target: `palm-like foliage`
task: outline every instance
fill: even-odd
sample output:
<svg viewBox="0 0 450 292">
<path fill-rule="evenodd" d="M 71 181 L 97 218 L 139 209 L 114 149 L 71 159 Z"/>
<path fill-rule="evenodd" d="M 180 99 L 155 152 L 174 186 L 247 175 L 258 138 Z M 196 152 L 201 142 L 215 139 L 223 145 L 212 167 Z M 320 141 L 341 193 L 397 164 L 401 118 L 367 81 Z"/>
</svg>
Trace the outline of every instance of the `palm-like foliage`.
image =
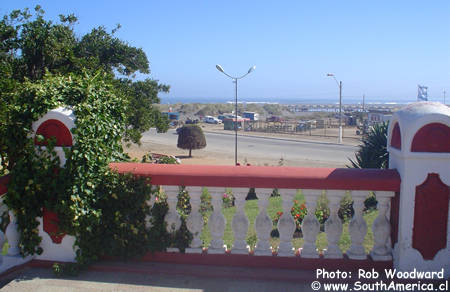
<svg viewBox="0 0 450 292">
<path fill-rule="evenodd" d="M 346 167 L 361 168 L 380 168 L 384 169 L 388 168 L 389 158 L 389 154 L 387 150 L 387 136 L 388 122 L 382 123 L 373 125 L 375 126 L 370 127 L 368 135 L 362 140 L 362 144 L 359 146 L 359 150 L 355 154 L 355 160 L 349 159 L 352 165 Z"/>
</svg>

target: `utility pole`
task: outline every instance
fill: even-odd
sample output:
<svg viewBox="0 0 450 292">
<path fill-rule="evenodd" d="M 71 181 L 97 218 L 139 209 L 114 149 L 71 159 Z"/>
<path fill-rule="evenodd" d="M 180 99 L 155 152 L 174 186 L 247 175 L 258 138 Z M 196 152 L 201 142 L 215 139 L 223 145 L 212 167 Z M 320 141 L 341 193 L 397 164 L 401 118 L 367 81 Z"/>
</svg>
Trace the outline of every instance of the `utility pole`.
<svg viewBox="0 0 450 292">
<path fill-rule="evenodd" d="M 363 94 L 362 110 L 364 113 L 365 109 L 365 94 Z"/>
<path fill-rule="evenodd" d="M 338 143 L 341 144 L 342 144 L 342 133 L 343 135 L 342 128 L 342 81 L 340 81 L 338 82 L 334 74 L 330 73 L 328 73 L 327 76 L 329 77 L 333 77 L 339 88 L 339 132 Z"/>
<path fill-rule="evenodd" d="M 341 144 L 342 144 L 343 131 L 342 130 L 342 81 L 339 81 L 339 134 L 338 143 Z"/>
</svg>

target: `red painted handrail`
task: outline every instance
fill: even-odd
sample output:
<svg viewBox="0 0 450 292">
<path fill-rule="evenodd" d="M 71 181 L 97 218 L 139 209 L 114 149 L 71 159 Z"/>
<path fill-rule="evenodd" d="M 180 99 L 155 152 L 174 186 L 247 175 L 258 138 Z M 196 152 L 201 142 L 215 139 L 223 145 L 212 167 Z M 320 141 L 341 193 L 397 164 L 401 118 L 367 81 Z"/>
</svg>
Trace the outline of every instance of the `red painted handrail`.
<svg viewBox="0 0 450 292">
<path fill-rule="evenodd" d="M 4 195 L 7 191 L 7 184 L 9 183 L 10 177 L 9 175 L 5 175 L 5 176 L 0 177 L 0 196 Z"/>
<path fill-rule="evenodd" d="M 248 166 L 186 165 L 152 164 L 148 163 L 111 163 L 110 168 L 120 173 L 131 173 L 137 176 L 150 177 L 152 185 L 168 185 L 218 187 L 244 187 L 267 188 L 312 189 L 366 190 L 379 191 L 399 191 L 401 180 L 397 170 L 336 168 L 310 168 L 292 167 Z"/>
</svg>

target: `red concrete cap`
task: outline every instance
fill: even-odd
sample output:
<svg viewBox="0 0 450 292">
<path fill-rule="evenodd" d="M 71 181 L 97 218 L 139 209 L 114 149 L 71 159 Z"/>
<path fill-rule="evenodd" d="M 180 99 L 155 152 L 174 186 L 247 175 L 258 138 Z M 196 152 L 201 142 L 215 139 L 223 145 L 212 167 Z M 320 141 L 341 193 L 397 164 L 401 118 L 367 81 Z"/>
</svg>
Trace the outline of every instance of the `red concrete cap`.
<svg viewBox="0 0 450 292">
<path fill-rule="evenodd" d="M 152 185 L 166 185 L 220 187 L 244 187 L 267 188 L 310 189 L 368 190 L 377 191 L 400 191 L 400 176 L 396 170 L 368 169 L 333 168 L 312 168 L 264 166 L 228 166 L 206 165 L 180 165 L 137 163 L 111 163 L 110 167 L 120 173 L 131 173 L 138 176 L 150 177 Z"/>
</svg>

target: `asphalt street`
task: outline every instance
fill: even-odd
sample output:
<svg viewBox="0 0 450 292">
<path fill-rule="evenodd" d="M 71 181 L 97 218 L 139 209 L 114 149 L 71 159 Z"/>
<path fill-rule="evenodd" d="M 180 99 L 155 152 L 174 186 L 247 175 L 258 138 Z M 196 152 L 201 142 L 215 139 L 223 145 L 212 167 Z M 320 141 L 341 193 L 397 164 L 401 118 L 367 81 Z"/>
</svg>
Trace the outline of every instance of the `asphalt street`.
<svg viewBox="0 0 450 292">
<path fill-rule="evenodd" d="M 258 158 L 264 158 L 274 160 L 278 160 L 281 158 L 286 161 L 294 162 L 297 161 L 301 162 L 307 160 L 328 163 L 345 165 L 349 163 L 348 158 L 354 158 L 354 154 L 357 149 L 356 146 L 317 142 L 318 141 L 300 141 L 285 139 L 265 137 L 239 136 L 238 137 L 238 153 L 239 161 L 243 161 L 243 159 L 254 160 Z M 235 137 L 233 133 L 216 133 L 206 132 L 205 135 L 207 143 L 205 150 L 216 155 L 222 155 L 227 157 L 234 156 L 235 146 Z M 170 130 L 166 133 L 158 133 L 153 129 L 143 134 L 142 141 L 168 145 L 176 145 L 178 136 L 174 130 Z"/>
</svg>

